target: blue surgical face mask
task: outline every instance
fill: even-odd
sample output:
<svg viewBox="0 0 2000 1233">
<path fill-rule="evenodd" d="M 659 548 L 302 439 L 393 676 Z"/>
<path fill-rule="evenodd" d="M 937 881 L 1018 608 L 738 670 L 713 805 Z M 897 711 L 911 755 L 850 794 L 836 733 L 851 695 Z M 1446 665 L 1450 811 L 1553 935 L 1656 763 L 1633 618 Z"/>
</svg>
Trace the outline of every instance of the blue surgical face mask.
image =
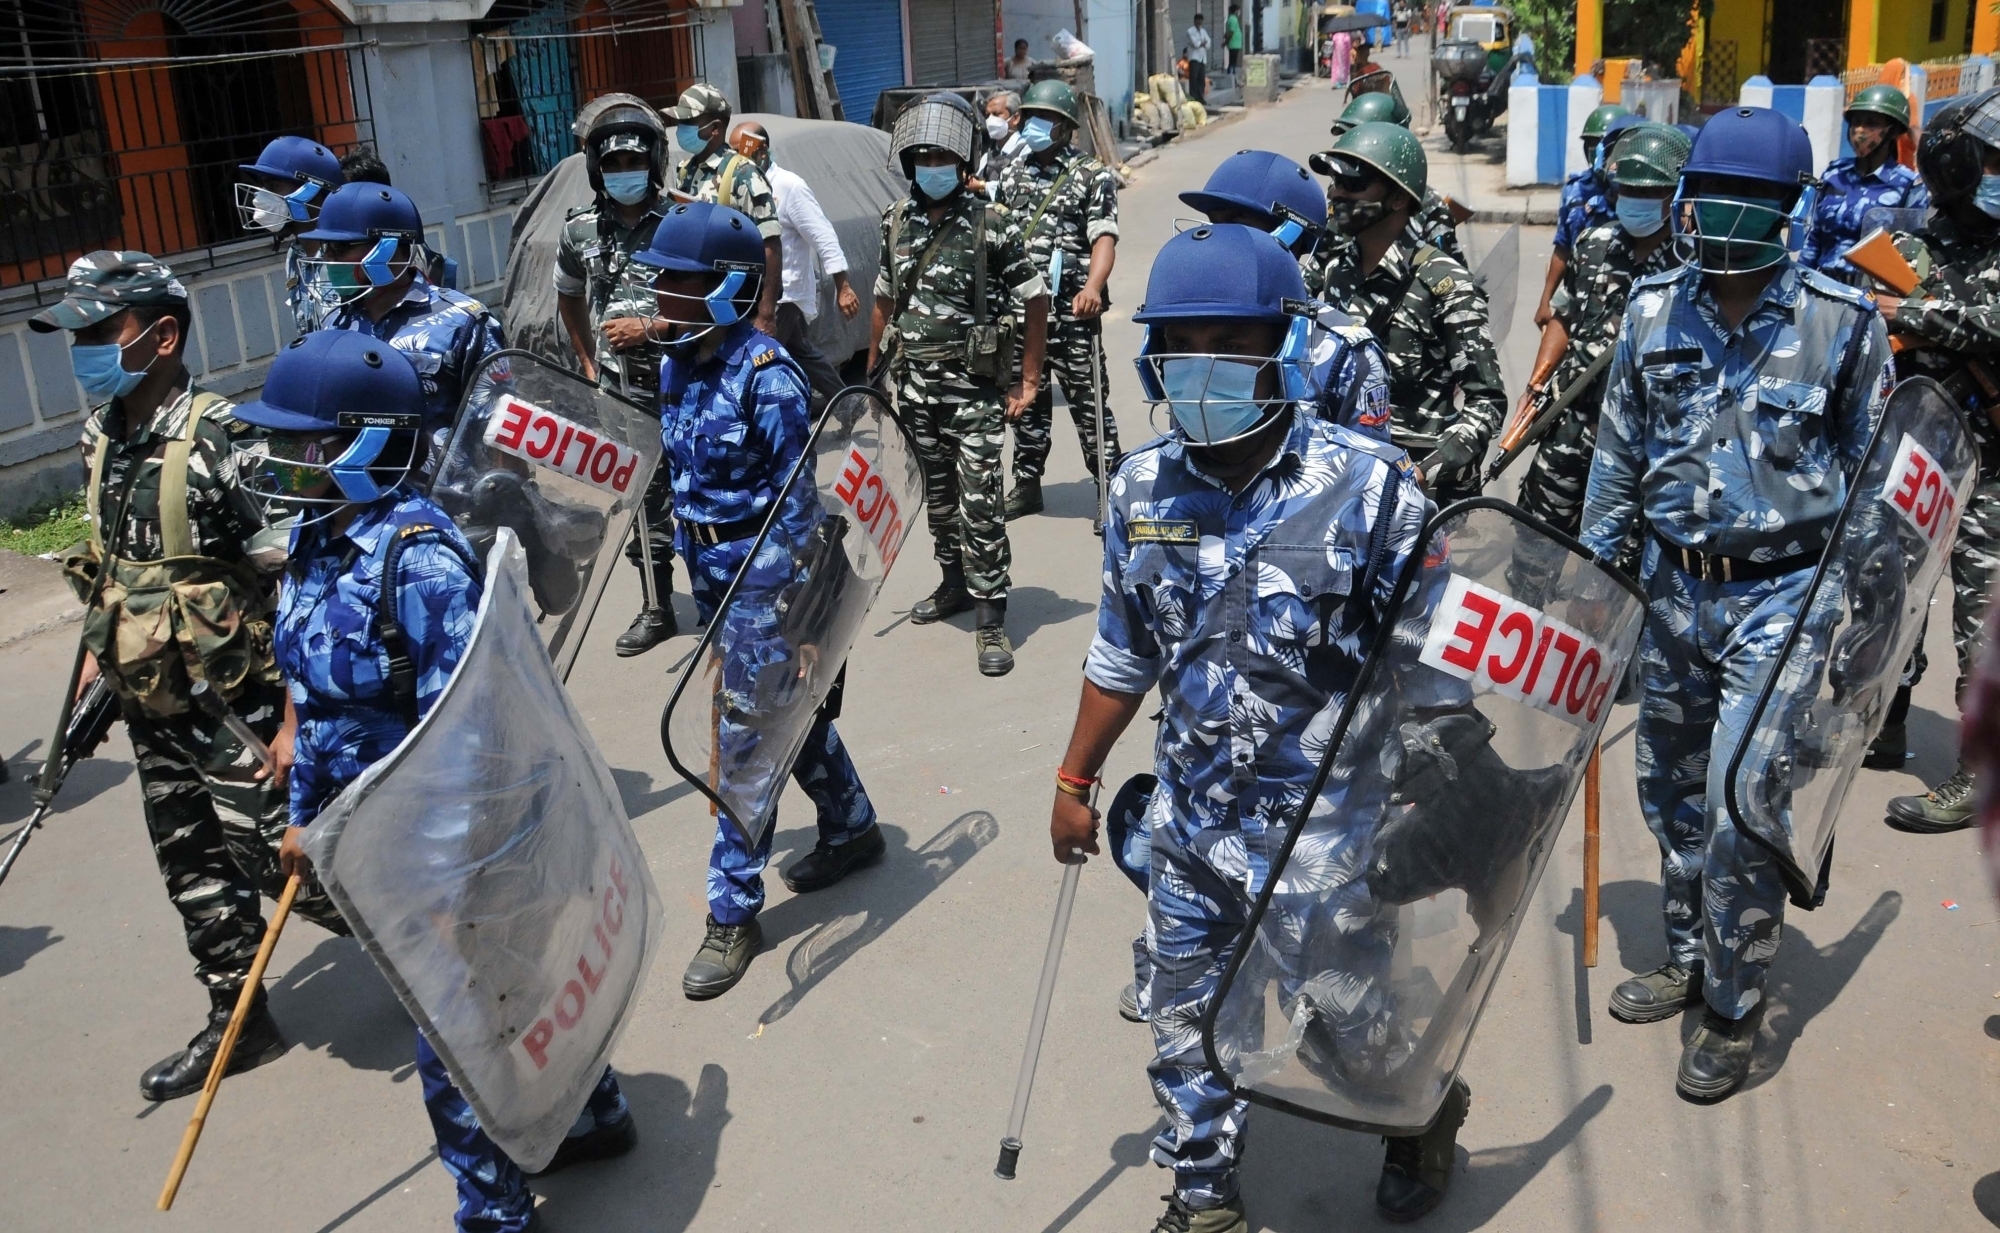
<svg viewBox="0 0 2000 1233">
<path fill-rule="evenodd" d="M 676 142 L 683 151 L 689 154 L 699 154 L 706 148 L 707 142 L 700 137 L 698 126 L 690 124 L 678 124 L 675 135 Z"/>
<path fill-rule="evenodd" d="M 625 205 L 637 205 L 645 199 L 651 188 L 651 172 L 643 171 L 603 172 L 602 179 L 606 194 L 619 203 Z"/>
<path fill-rule="evenodd" d="M 147 375 L 147 368 L 134 373 L 123 367 L 124 344 L 107 343 L 90 345 L 75 345 L 70 348 L 73 370 L 91 405 L 95 406 L 129 394 Z M 153 326 L 149 325 L 133 342 L 137 342 L 151 332 Z"/>
<path fill-rule="evenodd" d="M 1617 219 L 1625 230 L 1634 237 L 1643 237 L 1653 235 L 1666 223 L 1666 200 L 1632 197 L 1620 194 L 1614 206 Z"/>
<path fill-rule="evenodd" d="M 1033 116 L 1024 121 L 1020 130 L 1023 140 L 1033 152 L 1044 152 L 1054 144 L 1054 121 L 1047 116 Z"/>
<path fill-rule="evenodd" d="M 954 163 L 941 166 L 919 166 L 915 168 L 914 182 L 916 187 L 924 196 L 933 201 L 943 201 L 956 192 L 960 185 L 960 168 Z"/>
<path fill-rule="evenodd" d="M 1983 175 L 1974 195 L 1974 205 L 1990 217 L 2000 218 L 2000 175 Z"/>
<path fill-rule="evenodd" d="M 1267 415 L 1269 408 L 1256 399 L 1256 388 L 1262 363 L 1209 356 L 1162 357 L 1158 365 L 1159 378 L 1174 420 L 1195 444 L 1216 444 L 1245 435 Z"/>
</svg>

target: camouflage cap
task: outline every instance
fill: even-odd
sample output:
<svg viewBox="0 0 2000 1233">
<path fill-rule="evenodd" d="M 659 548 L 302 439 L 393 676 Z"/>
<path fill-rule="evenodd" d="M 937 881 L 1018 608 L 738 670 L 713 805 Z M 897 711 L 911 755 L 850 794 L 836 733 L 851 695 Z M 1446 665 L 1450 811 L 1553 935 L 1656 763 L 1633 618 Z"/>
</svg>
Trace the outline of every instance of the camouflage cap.
<svg viewBox="0 0 2000 1233">
<path fill-rule="evenodd" d="M 29 318 L 30 328 L 40 332 L 84 329 L 130 307 L 153 305 L 186 305 L 190 299 L 186 288 L 165 263 L 147 253 L 128 250 L 98 250 L 77 259 L 68 269 L 66 295 L 59 303 Z"/>
<path fill-rule="evenodd" d="M 729 116 L 733 111 L 726 96 L 715 86 L 703 83 L 692 86 L 681 94 L 677 106 L 663 112 L 667 119 L 680 123 L 697 123 L 712 118 Z"/>
</svg>

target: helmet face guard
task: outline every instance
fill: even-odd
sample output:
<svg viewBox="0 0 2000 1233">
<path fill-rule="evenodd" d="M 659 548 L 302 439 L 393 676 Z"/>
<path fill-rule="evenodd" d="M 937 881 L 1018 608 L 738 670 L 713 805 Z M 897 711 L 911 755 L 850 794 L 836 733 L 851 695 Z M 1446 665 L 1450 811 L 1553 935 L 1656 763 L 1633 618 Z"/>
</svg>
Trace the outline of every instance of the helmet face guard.
<svg viewBox="0 0 2000 1233">
<path fill-rule="evenodd" d="M 345 505 L 371 503 L 403 482 L 416 467 L 420 417 L 414 414 L 378 414 L 343 412 L 338 417 L 338 427 L 323 434 L 278 433 L 234 447 L 245 490 L 262 503 L 292 513 L 316 509 L 315 516 L 301 520 L 302 527 L 324 520 Z M 405 445 L 401 462 L 384 463 L 380 460 L 398 444 Z M 331 489 L 319 495 L 305 495 L 330 480 Z M 344 447 L 339 446 L 349 429 L 360 429 Z"/>
<path fill-rule="evenodd" d="M 1276 355 L 1266 356 L 1165 351 L 1162 323 L 1147 323 L 1140 355 L 1135 360 L 1143 396 L 1150 404 L 1167 407 L 1173 426 L 1167 433 L 1195 446 L 1215 446 L 1241 440 L 1263 429 L 1281 412 L 1311 397 L 1311 321 L 1308 315 L 1290 314 L 1286 333 Z M 1277 396 L 1259 398 L 1256 391 L 1266 370 L 1275 370 Z"/>
<path fill-rule="evenodd" d="M 1708 273 L 1727 274 L 1757 272 L 1797 257 L 1808 233 L 1816 194 L 1811 186 L 1804 187 L 1788 211 L 1780 198 L 1692 195 L 1684 184 L 1671 208 L 1676 244 L 1683 258 Z"/>
<path fill-rule="evenodd" d="M 660 276 L 678 272 L 642 266 L 627 275 L 628 291 L 654 304 L 654 312 L 646 317 L 647 323 L 677 328 L 681 331 L 661 344 L 671 350 L 681 350 L 696 343 L 718 329 L 725 329 L 747 318 L 762 291 L 763 267 L 733 262 L 717 262 L 717 272 L 721 274 L 716 286 L 697 298 L 657 287 Z M 662 300 L 690 306 L 688 315 L 682 316 L 661 308 Z"/>
<path fill-rule="evenodd" d="M 291 224 L 310 222 L 318 217 L 318 204 L 331 189 L 325 182 L 300 175 L 300 186 L 287 195 L 251 183 L 239 182 L 235 184 L 235 201 L 240 223 L 245 230 L 264 231 L 275 235 Z"/>
<path fill-rule="evenodd" d="M 421 236 L 403 232 L 371 232 L 369 237 L 373 242 L 368 252 L 358 259 L 338 260 L 325 257 L 323 245 L 319 255 L 303 257 L 301 263 L 306 277 L 327 289 L 327 294 L 341 304 L 352 303 L 373 290 L 390 285 L 412 269 L 422 273 L 428 263 L 428 255 L 423 246 Z M 408 256 L 400 265 L 395 263 L 396 248 L 403 243 L 409 244 Z M 356 267 L 362 271 L 364 281 L 355 280 L 351 276 L 334 274 Z"/>
</svg>

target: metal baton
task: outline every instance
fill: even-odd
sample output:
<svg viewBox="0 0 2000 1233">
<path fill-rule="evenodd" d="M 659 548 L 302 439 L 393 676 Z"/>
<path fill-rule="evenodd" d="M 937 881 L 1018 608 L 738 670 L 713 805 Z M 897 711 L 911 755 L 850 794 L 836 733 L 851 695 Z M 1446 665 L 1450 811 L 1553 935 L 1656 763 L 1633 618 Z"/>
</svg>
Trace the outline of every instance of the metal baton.
<svg viewBox="0 0 2000 1233">
<path fill-rule="evenodd" d="M 1071 848 L 1072 861 L 1066 863 L 1044 960 L 1006 1134 L 1001 1141 L 999 1158 L 993 1173 L 1003 1180 L 1013 1180 L 1023 1143 L 1022 1136 L 1069 922 L 1086 856 L 1080 848 Z M 1093 788 L 1090 805 L 1094 815 L 1100 786 Z"/>
</svg>

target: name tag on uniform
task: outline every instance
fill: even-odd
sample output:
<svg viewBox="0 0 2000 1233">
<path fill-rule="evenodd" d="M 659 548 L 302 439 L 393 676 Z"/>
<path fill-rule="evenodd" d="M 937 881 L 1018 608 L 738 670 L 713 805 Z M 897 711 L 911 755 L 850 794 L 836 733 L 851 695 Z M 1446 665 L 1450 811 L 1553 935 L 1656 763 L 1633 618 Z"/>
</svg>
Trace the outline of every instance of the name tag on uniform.
<svg viewBox="0 0 2000 1233">
<path fill-rule="evenodd" d="M 1134 519 L 1128 525 L 1128 541 L 1132 543 L 1159 543 L 1199 545 L 1199 536 L 1196 523 L 1192 521 L 1148 519 Z"/>
<path fill-rule="evenodd" d="M 1649 367 L 1682 363 L 1699 363 L 1705 359 L 1705 354 L 1700 347 L 1686 347 L 1657 350 L 1643 355 L 1640 362 L 1641 367 Z"/>
<path fill-rule="evenodd" d="M 602 246 L 594 244 L 586 247 L 582 249 L 580 255 L 581 259 L 587 261 L 597 259 L 602 253 Z"/>
</svg>

